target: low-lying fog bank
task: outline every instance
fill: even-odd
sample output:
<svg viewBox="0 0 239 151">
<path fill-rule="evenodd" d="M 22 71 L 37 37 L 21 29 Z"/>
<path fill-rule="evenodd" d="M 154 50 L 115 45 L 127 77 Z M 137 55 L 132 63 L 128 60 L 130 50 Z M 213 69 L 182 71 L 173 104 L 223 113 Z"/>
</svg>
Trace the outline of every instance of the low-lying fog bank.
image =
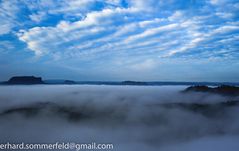
<svg viewBox="0 0 239 151">
<path fill-rule="evenodd" d="M 238 139 L 239 141 L 239 108 L 238 97 L 231 97 L 214 94 L 194 92 L 186 93 L 181 92 L 187 87 L 183 86 L 110 86 L 66 85 L 37 85 L 33 86 L 0 86 L 0 138 L 1 142 L 26 142 L 30 143 L 71 142 L 92 143 L 90 142 L 109 143 L 114 143 L 114 150 L 121 151 L 141 150 L 166 151 L 179 151 L 224 150 L 233 151 L 239 149 Z"/>
</svg>

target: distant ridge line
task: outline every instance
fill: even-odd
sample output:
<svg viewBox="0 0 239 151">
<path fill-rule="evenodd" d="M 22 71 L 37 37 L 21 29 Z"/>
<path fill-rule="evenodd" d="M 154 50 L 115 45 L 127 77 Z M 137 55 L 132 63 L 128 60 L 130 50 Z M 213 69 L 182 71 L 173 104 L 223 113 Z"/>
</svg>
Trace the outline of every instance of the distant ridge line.
<svg viewBox="0 0 239 151">
<path fill-rule="evenodd" d="M 42 80 L 42 77 L 28 76 L 13 76 L 15 77 L 11 77 L 8 81 L 1 82 L 0 84 L 3 85 L 27 85 L 38 84 L 57 85 L 61 84 L 72 85 L 117 85 L 126 85 L 145 86 L 153 86 L 172 85 L 197 85 L 201 86 L 202 85 L 213 86 L 226 85 L 239 86 L 239 82 L 185 82 L 165 81 L 129 81 L 131 80 L 123 81 L 82 81 L 64 80 L 65 79 L 57 80 Z"/>
</svg>

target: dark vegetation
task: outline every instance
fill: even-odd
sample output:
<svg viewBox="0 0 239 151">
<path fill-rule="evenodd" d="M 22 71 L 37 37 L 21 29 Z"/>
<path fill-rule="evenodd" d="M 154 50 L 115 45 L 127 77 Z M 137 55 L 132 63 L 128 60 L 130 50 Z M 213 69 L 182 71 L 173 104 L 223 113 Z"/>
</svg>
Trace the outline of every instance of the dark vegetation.
<svg viewBox="0 0 239 151">
<path fill-rule="evenodd" d="M 238 96 L 239 94 L 239 87 L 227 85 L 223 85 L 216 87 L 200 86 L 191 86 L 185 89 L 183 92 L 200 92 L 213 93 L 221 95 L 230 96 Z"/>
</svg>

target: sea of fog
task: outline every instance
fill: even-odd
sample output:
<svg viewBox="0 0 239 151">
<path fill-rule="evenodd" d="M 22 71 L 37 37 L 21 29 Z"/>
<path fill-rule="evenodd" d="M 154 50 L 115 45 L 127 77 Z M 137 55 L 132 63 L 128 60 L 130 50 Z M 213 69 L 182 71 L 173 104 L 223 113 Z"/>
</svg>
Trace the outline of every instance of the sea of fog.
<svg viewBox="0 0 239 151">
<path fill-rule="evenodd" d="M 29 143 L 79 142 L 82 143 L 89 143 L 93 142 L 102 143 L 114 143 L 114 151 L 214 151 L 237 151 L 239 147 L 239 106 L 228 106 L 217 108 L 216 107 L 195 111 L 189 107 L 182 107 L 182 104 L 208 104 L 212 106 L 222 102 L 239 99 L 214 94 L 200 93 L 182 93 L 186 86 L 115 86 L 93 85 L 42 85 L 20 86 L 0 86 L 0 139 L 1 143 L 11 142 L 12 143 L 18 143 L 22 142 Z"/>
</svg>

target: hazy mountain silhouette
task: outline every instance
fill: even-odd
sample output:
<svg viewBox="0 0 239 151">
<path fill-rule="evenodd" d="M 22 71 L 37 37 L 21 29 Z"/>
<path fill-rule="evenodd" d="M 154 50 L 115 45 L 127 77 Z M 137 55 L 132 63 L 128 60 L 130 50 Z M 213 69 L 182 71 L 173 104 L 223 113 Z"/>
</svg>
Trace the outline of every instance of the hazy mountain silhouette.
<svg viewBox="0 0 239 151">
<path fill-rule="evenodd" d="M 131 80 L 121 81 L 77 81 L 62 79 L 58 79 L 44 80 L 43 81 L 41 77 L 31 76 L 13 76 L 15 77 L 11 77 L 8 81 L 2 82 L 0 82 L 0 84 L 7 84 L 11 85 L 18 84 L 27 84 L 25 85 L 34 84 L 78 84 L 97 85 L 126 85 L 145 86 L 151 86 L 170 85 L 182 85 L 189 86 L 196 85 L 200 85 L 200 88 L 198 87 L 197 91 L 201 88 L 203 88 L 203 85 L 208 86 L 213 86 L 228 85 L 239 86 L 239 83 L 223 82 L 184 82 L 164 81 L 135 81 Z"/>
</svg>

